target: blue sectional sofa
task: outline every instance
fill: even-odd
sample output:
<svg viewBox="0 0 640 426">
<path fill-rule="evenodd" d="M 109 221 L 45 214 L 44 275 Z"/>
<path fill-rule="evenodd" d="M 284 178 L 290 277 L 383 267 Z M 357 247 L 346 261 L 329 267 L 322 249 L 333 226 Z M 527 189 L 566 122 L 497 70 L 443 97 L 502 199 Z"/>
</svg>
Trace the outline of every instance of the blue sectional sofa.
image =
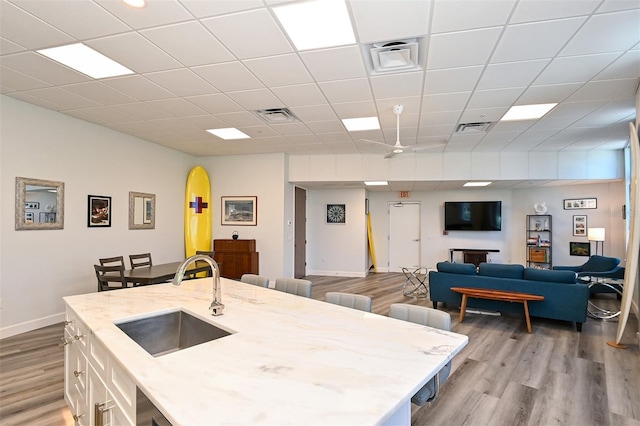
<svg viewBox="0 0 640 426">
<path fill-rule="evenodd" d="M 588 286 L 576 281 L 576 273 L 572 271 L 561 271 L 526 268 L 521 265 L 481 263 L 477 269 L 473 264 L 441 262 L 437 264 L 437 271 L 429 272 L 430 297 L 436 309 L 439 303 L 461 306 L 461 294 L 452 291 L 450 287 L 465 287 L 524 292 L 544 296 L 545 300 L 528 302 L 531 316 L 576 322 L 576 329 L 580 332 L 587 317 L 587 306 L 590 292 Z M 489 310 L 522 314 L 522 304 L 499 301 L 469 298 L 467 306 Z"/>
</svg>

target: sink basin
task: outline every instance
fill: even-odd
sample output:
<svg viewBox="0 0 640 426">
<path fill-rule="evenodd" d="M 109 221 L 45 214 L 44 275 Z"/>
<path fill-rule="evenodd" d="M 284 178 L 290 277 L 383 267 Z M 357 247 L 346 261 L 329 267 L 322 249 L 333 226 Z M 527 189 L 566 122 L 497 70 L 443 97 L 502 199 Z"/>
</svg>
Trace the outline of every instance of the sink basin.
<svg viewBox="0 0 640 426">
<path fill-rule="evenodd" d="M 115 324 L 122 331 L 150 354 L 156 357 L 177 351 L 227 336 L 232 333 L 201 320 L 184 311 L 176 311 L 149 317 L 123 322 Z"/>
</svg>

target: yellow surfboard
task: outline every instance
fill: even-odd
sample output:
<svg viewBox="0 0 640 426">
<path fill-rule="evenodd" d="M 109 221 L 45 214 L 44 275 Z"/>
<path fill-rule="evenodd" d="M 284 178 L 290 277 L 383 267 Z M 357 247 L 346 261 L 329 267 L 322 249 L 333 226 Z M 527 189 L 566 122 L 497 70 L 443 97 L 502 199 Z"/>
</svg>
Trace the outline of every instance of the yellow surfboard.
<svg viewBox="0 0 640 426">
<path fill-rule="evenodd" d="M 212 242 L 213 204 L 211 198 L 211 190 L 209 178 L 207 172 L 200 166 L 196 166 L 189 173 L 186 185 L 185 196 L 185 253 L 187 258 L 195 254 L 197 250 L 206 251 L 210 251 Z"/>
</svg>

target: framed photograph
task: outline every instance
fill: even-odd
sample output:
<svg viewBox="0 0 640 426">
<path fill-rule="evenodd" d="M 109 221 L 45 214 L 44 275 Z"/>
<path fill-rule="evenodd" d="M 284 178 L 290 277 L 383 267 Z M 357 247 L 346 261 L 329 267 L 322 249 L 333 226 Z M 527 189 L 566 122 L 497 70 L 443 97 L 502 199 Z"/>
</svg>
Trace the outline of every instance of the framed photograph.
<svg viewBox="0 0 640 426">
<path fill-rule="evenodd" d="M 54 212 L 39 212 L 39 222 L 42 223 L 55 223 L 56 219 L 56 213 Z"/>
<path fill-rule="evenodd" d="M 573 215 L 573 236 L 587 237 L 587 215 Z"/>
<path fill-rule="evenodd" d="M 88 218 L 87 223 L 88 227 L 111 227 L 111 197 L 105 196 L 88 195 Z"/>
<path fill-rule="evenodd" d="M 222 204 L 221 225 L 246 226 L 257 226 L 257 196 L 221 196 Z"/>
<path fill-rule="evenodd" d="M 584 256 L 589 257 L 590 255 L 590 243 L 588 242 L 570 242 L 570 255 L 573 256 Z"/>
<path fill-rule="evenodd" d="M 39 209 L 40 207 L 40 203 L 38 202 L 28 201 L 26 202 L 25 203 L 25 209 Z"/>
<path fill-rule="evenodd" d="M 34 213 L 32 212 L 25 212 L 25 223 L 34 223 Z"/>
<path fill-rule="evenodd" d="M 582 199 L 563 199 L 563 206 L 565 210 L 582 209 L 597 209 L 597 198 L 584 198 Z"/>
<path fill-rule="evenodd" d="M 346 204 L 326 204 L 326 224 L 346 224 Z"/>
</svg>

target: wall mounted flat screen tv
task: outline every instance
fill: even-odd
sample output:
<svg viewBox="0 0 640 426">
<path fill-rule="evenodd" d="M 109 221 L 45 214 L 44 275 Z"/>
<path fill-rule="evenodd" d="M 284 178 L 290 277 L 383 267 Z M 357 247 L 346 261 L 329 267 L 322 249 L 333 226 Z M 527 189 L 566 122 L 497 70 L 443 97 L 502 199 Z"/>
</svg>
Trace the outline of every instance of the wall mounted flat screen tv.
<svg viewBox="0 0 640 426">
<path fill-rule="evenodd" d="M 450 231 L 501 231 L 501 201 L 469 201 L 467 202 L 445 202 L 445 213 L 444 218 L 445 230 Z"/>
</svg>

